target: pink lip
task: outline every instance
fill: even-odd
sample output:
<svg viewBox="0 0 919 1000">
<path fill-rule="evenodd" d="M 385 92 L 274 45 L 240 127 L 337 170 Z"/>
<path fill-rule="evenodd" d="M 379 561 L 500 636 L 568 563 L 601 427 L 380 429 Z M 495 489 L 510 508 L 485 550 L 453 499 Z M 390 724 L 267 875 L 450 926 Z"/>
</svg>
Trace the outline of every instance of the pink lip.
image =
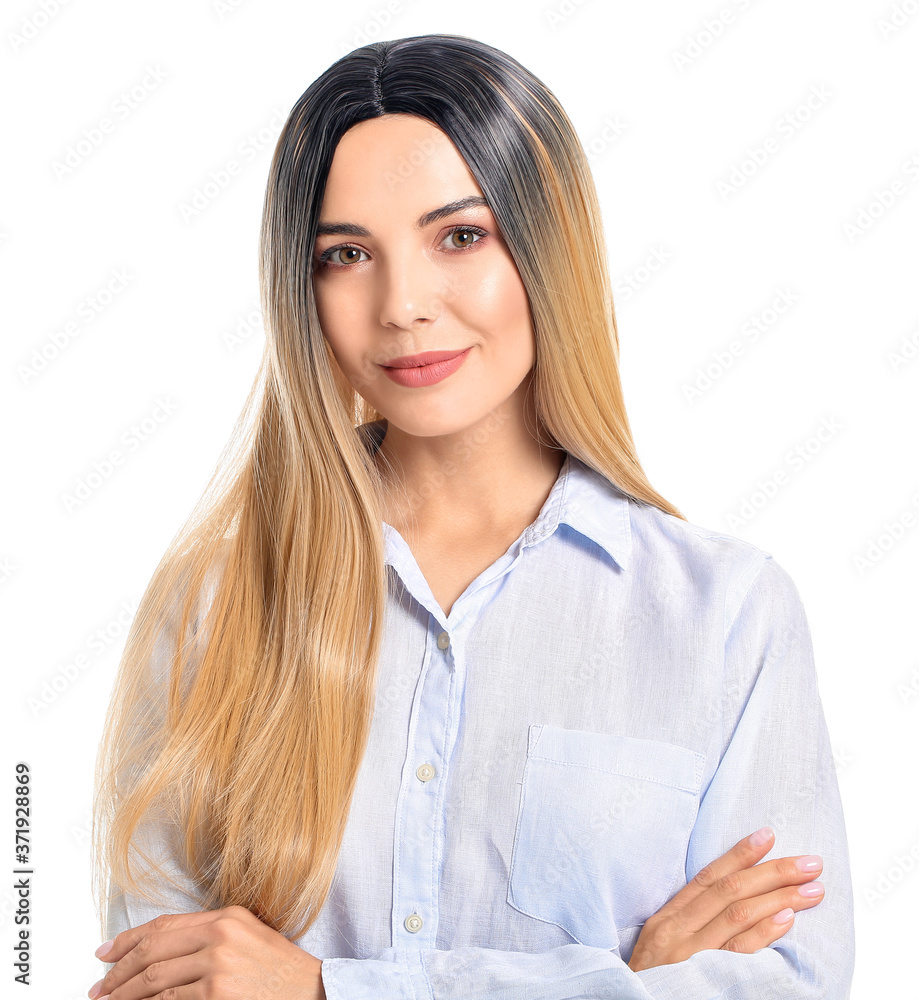
<svg viewBox="0 0 919 1000">
<path fill-rule="evenodd" d="M 424 366 L 439 362 L 451 360 L 465 351 L 430 351 L 419 354 L 392 359 L 389 364 L 382 366 L 401 369 Z"/>
<path fill-rule="evenodd" d="M 444 380 L 461 367 L 472 348 L 459 352 L 427 352 L 423 354 L 395 359 L 395 364 L 381 367 L 389 379 L 402 386 L 414 388 L 433 385 Z"/>
</svg>

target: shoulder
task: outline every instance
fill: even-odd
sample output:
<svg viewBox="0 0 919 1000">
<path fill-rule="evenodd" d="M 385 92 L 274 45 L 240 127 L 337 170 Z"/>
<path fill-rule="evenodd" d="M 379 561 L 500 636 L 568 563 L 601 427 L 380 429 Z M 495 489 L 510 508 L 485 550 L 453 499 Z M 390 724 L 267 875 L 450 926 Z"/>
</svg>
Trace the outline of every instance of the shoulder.
<svg viewBox="0 0 919 1000">
<path fill-rule="evenodd" d="M 770 552 L 751 542 L 721 530 L 682 519 L 652 506 L 630 500 L 628 505 L 632 539 L 632 557 L 635 568 L 654 579 L 668 578 L 676 581 L 696 594 L 724 602 L 725 626 L 729 626 L 745 603 L 756 601 L 791 607 L 800 605 L 800 596 L 792 577 Z"/>
</svg>

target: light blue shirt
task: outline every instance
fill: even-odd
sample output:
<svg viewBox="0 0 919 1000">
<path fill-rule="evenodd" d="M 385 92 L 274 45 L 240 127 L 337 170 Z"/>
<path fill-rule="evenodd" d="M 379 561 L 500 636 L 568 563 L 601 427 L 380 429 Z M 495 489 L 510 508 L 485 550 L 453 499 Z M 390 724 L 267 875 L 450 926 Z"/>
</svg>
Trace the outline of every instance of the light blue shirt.
<svg viewBox="0 0 919 1000">
<path fill-rule="evenodd" d="M 769 554 L 746 541 L 694 525 L 626 497 L 605 478 L 569 454 L 534 523 L 465 589 L 445 617 L 401 534 L 383 524 L 390 584 L 374 716 L 330 896 L 317 920 L 297 944 L 323 960 L 322 977 L 328 1000 L 600 998 L 672 1000 L 846 1000 L 854 966 L 853 896 L 844 819 L 805 614 L 795 584 Z M 750 955 L 707 949 L 682 962 L 633 973 L 626 965 L 642 925 L 701 869 L 745 836 L 767 824 L 777 833 L 771 857 L 820 854 L 826 895 L 773 944 Z M 122 896 L 109 912 L 109 936 L 161 913 L 199 910 L 190 896 L 166 888 L 169 908 Z"/>
</svg>

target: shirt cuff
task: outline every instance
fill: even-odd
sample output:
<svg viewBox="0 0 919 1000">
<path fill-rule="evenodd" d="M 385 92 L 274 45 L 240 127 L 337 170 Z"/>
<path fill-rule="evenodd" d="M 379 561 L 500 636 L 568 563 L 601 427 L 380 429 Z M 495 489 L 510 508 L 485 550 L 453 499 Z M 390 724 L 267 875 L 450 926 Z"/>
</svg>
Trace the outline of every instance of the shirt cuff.
<svg viewBox="0 0 919 1000">
<path fill-rule="evenodd" d="M 421 963 L 421 952 L 416 950 L 390 948 L 371 959 L 328 958 L 322 960 L 321 976 L 327 1000 L 433 1000 L 433 995 Z"/>
</svg>

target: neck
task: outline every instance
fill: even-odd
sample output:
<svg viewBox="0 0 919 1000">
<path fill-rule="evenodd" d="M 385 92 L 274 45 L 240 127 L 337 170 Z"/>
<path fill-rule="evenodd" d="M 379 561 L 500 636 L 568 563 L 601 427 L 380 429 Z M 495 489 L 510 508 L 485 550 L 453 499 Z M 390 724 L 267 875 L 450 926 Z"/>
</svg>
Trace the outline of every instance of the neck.
<svg viewBox="0 0 919 1000">
<path fill-rule="evenodd" d="M 557 479 L 565 457 L 564 450 L 541 443 L 551 439 L 537 418 L 527 386 L 474 424 L 452 434 L 432 437 L 413 436 L 390 424 L 375 459 L 385 484 L 384 502 L 385 520 L 402 533 L 432 537 L 471 533 L 532 522 Z"/>
</svg>

